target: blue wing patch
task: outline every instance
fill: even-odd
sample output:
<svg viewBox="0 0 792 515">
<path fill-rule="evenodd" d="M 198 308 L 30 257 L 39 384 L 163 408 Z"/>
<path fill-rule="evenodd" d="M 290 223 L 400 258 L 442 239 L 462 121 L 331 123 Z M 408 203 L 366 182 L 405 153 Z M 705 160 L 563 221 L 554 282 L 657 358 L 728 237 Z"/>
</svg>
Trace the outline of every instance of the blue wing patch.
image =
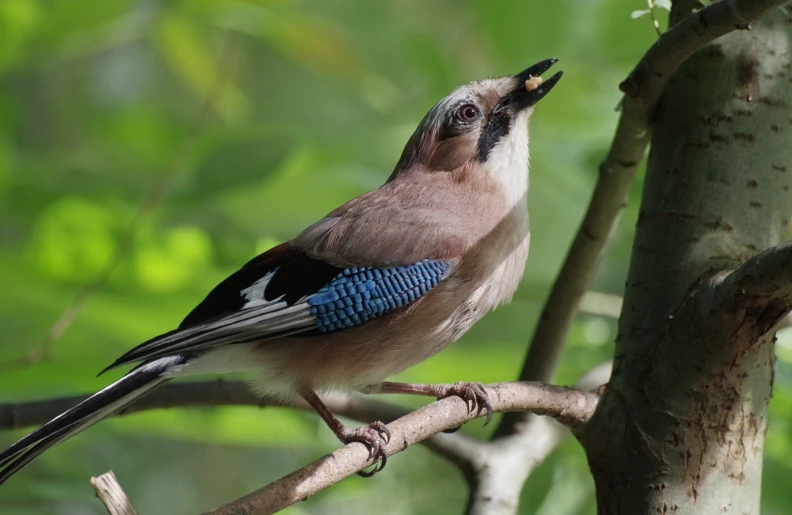
<svg viewBox="0 0 792 515">
<path fill-rule="evenodd" d="M 433 288 L 449 274 L 453 267 L 451 262 L 440 260 L 424 260 L 415 264 L 385 269 L 366 267 L 345 269 L 318 291 L 307 299 L 311 312 L 316 318 L 316 329 L 321 333 L 347 328 L 360 324 L 405 305 L 421 297 Z"/>
<path fill-rule="evenodd" d="M 406 305 L 422 297 L 450 274 L 454 267 L 454 261 L 436 260 L 424 260 L 414 264 L 383 269 L 370 267 L 340 269 L 329 279 L 323 280 L 324 286 L 307 295 L 302 292 L 299 302 L 291 303 L 287 300 L 288 292 L 270 300 L 266 298 L 265 291 L 270 280 L 277 275 L 279 268 L 267 273 L 239 292 L 245 300 L 244 307 L 216 319 L 172 331 L 151 339 L 129 351 L 113 363 L 108 369 L 128 363 L 205 350 L 225 345 L 267 340 L 288 336 L 312 336 L 355 326 Z M 305 278 L 295 274 L 296 280 Z"/>
</svg>

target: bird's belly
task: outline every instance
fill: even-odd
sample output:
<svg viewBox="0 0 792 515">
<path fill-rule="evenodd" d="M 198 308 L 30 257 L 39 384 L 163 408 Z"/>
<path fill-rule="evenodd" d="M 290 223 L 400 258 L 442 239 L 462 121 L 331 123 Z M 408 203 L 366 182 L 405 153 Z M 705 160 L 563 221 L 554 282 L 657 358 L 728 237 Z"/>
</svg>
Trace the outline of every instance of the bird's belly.
<svg viewBox="0 0 792 515">
<path fill-rule="evenodd" d="M 286 338 L 275 341 L 264 342 L 258 346 L 260 354 L 259 362 L 267 365 L 259 371 L 260 380 L 257 389 L 267 393 L 273 390 L 282 391 L 290 389 L 309 388 L 317 390 L 338 389 L 358 389 L 378 383 L 424 360 L 440 351 L 463 334 L 472 322 L 468 322 L 461 306 L 443 315 L 438 314 L 416 315 L 408 312 L 413 309 L 433 308 L 429 295 L 400 313 L 389 314 L 360 326 L 316 337 L 302 338 Z M 439 300 L 437 308 L 453 304 Z"/>
</svg>

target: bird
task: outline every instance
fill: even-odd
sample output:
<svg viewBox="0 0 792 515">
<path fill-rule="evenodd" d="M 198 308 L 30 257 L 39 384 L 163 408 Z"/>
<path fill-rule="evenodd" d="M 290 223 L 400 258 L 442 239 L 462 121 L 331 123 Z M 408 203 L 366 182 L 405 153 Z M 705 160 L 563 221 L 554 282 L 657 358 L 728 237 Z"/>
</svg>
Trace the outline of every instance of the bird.
<svg viewBox="0 0 792 515">
<path fill-rule="evenodd" d="M 479 416 L 486 410 L 488 422 L 493 410 L 481 383 L 409 384 L 384 381 L 446 348 L 488 312 L 510 300 L 521 279 L 528 255 L 530 236 L 527 206 L 528 178 L 528 123 L 536 105 L 560 80 L 563 69 L 542 82 L 541 77 L 558 59 L 546 59 L 515 75 L 479 80 L 460 86 L 432 107 L 409 139 L 391 175 L 381 187 L 346 202 L 290 240 L 261 253 L 217 285 L 174 330 L 155 337 L 127 351 L 101 373 L 129 363 L 137 365 L 123 377 L 31 432 L 0 454 L 0 485 L 45 451 L 88 428 L 174 378 L 207 373 L 246 372 L 254 392 L 310 405 L 343 444 L 359 442 L 366 446 L 373 471 L 360 473 L 367 477 L 385 467 L 390 430 L 381 421 L 357 428 L 346 427 L 325 405 L 317 394 L 331 390 L 410 394 L 441 398 L 460 395 Z"/>
</svg>

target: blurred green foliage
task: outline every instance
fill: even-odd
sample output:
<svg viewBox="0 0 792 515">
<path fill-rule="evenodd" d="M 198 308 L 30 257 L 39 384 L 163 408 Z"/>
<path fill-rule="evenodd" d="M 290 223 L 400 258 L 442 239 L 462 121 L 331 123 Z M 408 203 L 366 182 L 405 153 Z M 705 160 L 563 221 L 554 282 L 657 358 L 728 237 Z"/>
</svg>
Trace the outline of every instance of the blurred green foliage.
<svg viewBox="0 0 792 515">
<path fill-rule="evenodd" d="M 3 0 L 0 4 L 0 285 L 0 359 L 14 359 L 35 348 L 81 287 L 97 278 L 113 259 L 121 235 L 157 180 L 170 174 L 165 197 L 144 218 L 117 269 L 54 348 L 53 359 L 0 374 L 0 403 L 95 391 L 108 382 L 93 375 L 134 344 L 175 326 L 214 284 L 255 254 L 285 240 L 345 200 L 379 186 L 387 178 L 406 140 L 426 111 L 454 87 L 480 77 L 511 74 L 544 57 L 559 57 L 567 75 L 537 110 L 532 126 L 531 194 L 532 249 L 523 283 L 512 304 L 493 313 L 448 351 L 402 374 L 404 380 L 432 382 L 513 380 L 542 303 L 577 226 L 617 119 L 618 83 L 657 36 L 648 18 L 631 19 L 631 13 L 647 5 L 639 0 L 524 2 L 493 0 L 402 0 L 395 2 L 340 0 Z M 48 453 L 0 489 L 0 512 L 19 514 L 103 514 L 86 479 L 112 468 L 141 513 L 193 513 L 236 498 L 305 464 L 338 445 L 315 415 L 281 409 L 225 408 L 158 411 L 109 420 Z M 466 485 L 455 467 L 418 446 L 391 459 L 387 471 L 368 481 L 352 477 L 286 513 L 456 513 L 465 505 Z M 523 497 L 522 513 L 565 515 L 594 513 L 593 487 L 581 449 L 569 440 L 531 477 Z M 792 494 L 786 485 L 792 454 L 792 345 L 782 346 L 767 447 L 764 505 L 766 514 L 787 513 Z M 611 355 L 615 320 L 582 313 L 575 323 L 557 380 L 566 385 Z M 593 288 L 618 295 L 624 283 L 641 186 L 638 182 Z M 218 74 L 224 79 L 204 125 L 197 121 Z M 463 430 L 484 438 L 491 429 L 472 424 Z M 0 434 L 0 447 L 10 443 L 23 433 Z"/>
</svg>

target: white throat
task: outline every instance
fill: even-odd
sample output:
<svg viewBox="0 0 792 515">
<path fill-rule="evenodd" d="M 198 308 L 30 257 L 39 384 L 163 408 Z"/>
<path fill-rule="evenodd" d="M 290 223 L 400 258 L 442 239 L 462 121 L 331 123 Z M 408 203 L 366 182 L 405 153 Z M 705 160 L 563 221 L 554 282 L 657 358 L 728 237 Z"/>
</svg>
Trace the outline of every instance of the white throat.
<svg viewBox="0 0 792 515">
<path fill-rule="evenodd" d="M 519 202 L 524 204 L 526 202 L 529 181 L 528 176 L 528 126 L 527 113 L 519 115 L 510 130 L 508 135 L 493 148 L 487 160 L 487 171 L 503 188 L 506 200 L 508 204 L 508 209 L 512 208 Z"/>
</svg>

